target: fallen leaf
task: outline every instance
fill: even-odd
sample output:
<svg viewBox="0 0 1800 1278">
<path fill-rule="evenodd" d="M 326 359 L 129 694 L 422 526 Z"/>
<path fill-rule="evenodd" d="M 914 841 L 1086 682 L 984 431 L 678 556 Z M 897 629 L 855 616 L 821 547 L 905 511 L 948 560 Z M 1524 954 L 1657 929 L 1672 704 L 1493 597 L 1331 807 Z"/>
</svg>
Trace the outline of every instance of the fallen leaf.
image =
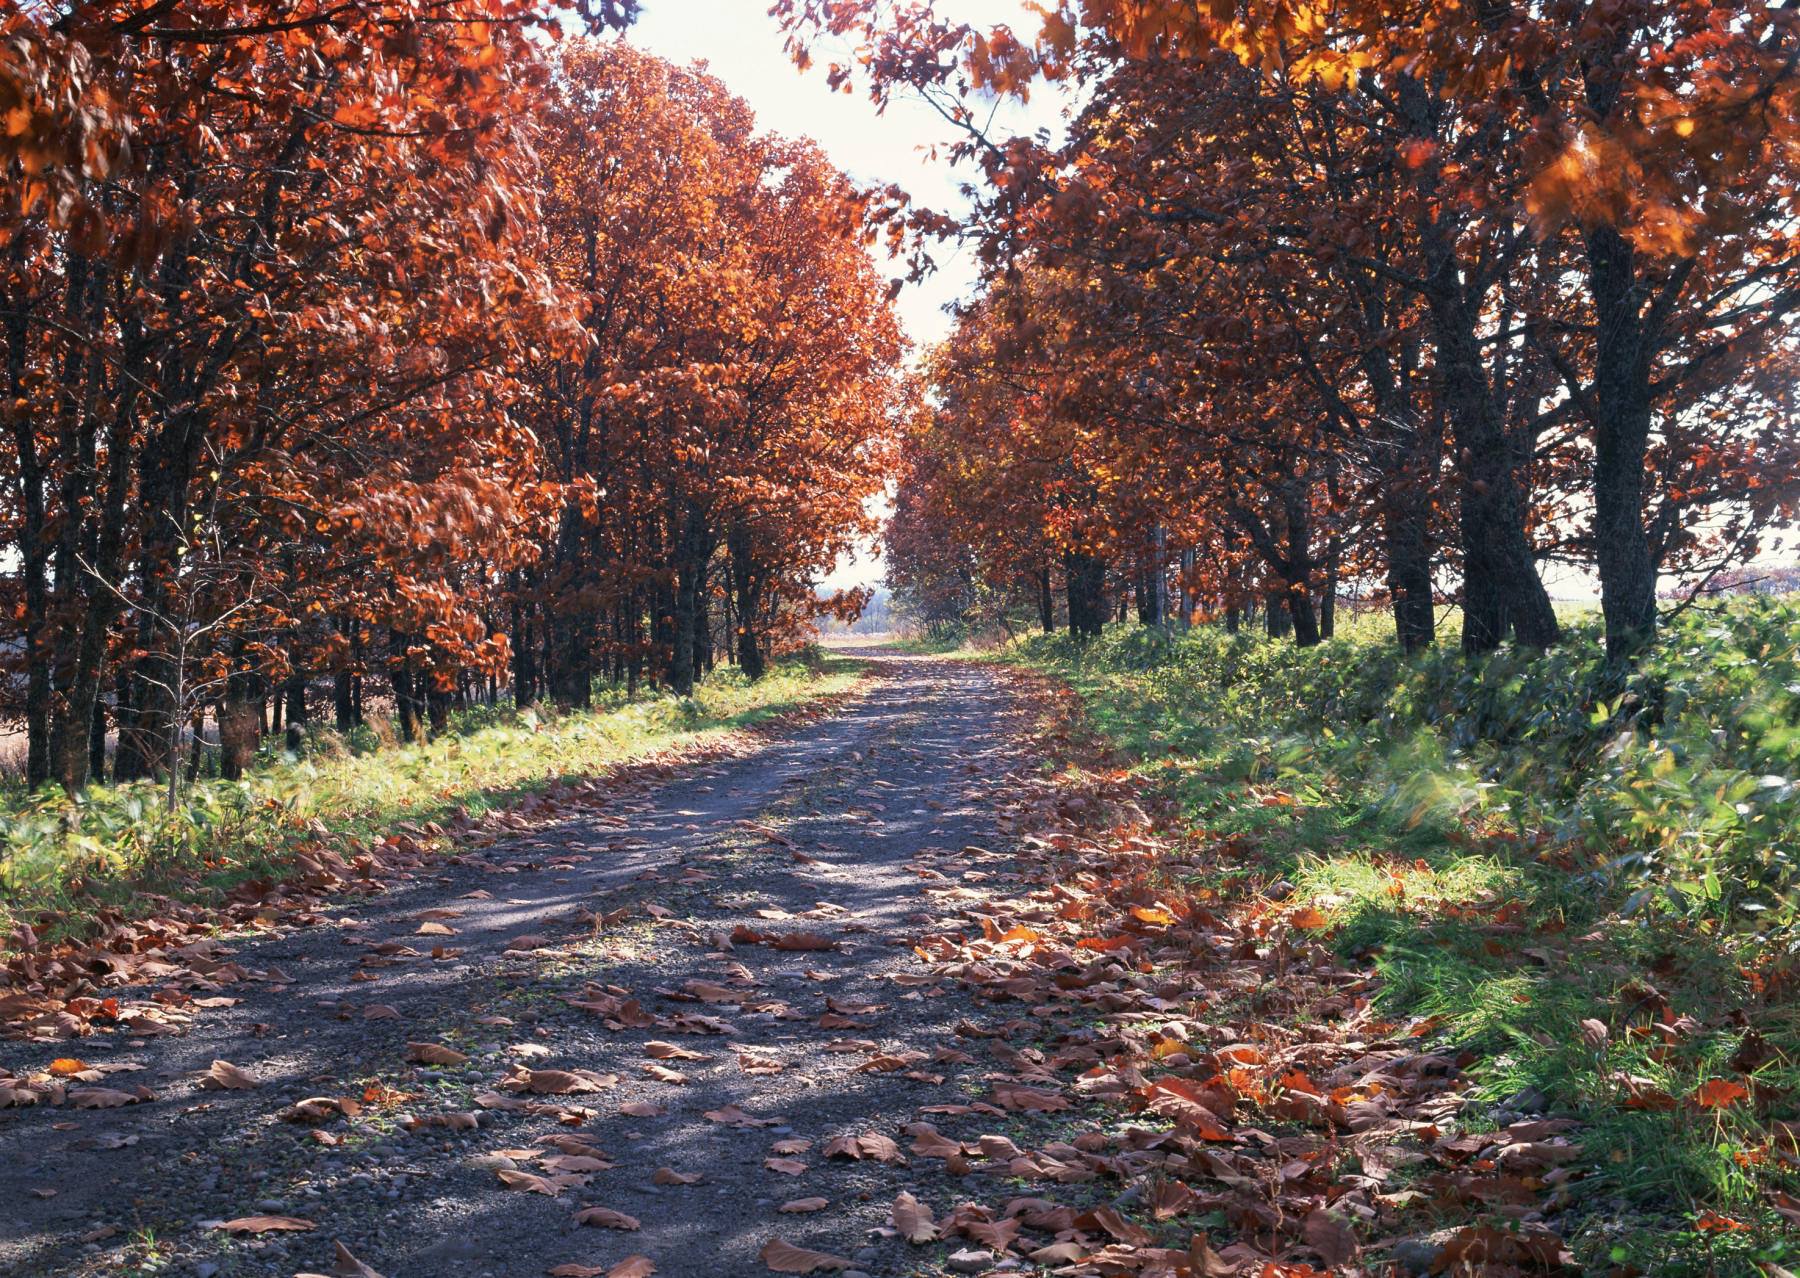
<svg viewBox="0 0 1800 1278">
<path fill-rule="evenodd" d="M 440 1044 L 421 1042 L 408 1042 L 405 1057 L 411 1061 L 430 1065 L 453 1066 L 464 1064 L 470 1059 L 468 1055 Z"/>
<path fill-rule="evenodd" d="M 214 1060 L 206 1073 L 200 1077 L 199 1084 L 202 1088 L 216 1090 L 251 1090 L 260 1086 L 260 1081 L 240 1067 L 225 1060 Z"/>
<path fill-rule="evenodd" d="M 601 1206 L 591 1206 L 582 1209 L 575 1214 L 574 1221 L 579 1225 L 601 1227 L 625 1231 L 635 1231 L 641 1229 L 641 1222 L 635 1217 Z"/>
<path fill-rule="evenodd" d="M 852 1262 L 844 1258 L 795 1246 L 777 1237 L 769 1240 L 758 1254 L 767 1268 L 778 1273 L 809 1274 L 821 1269 L 838 1271 L 848 1269 Z"/>
<path fill-rule="evenodd" d="M 903 1191 L 897 1197 L 892 1208 L 891 1219 L 895 1228 L 910 1244 L 919 1245 L 938 1239 L 939 1230 L 930 1208 L 916 1199 L 912 1194 Z"/>
<path fill-rule="evenodd" d="M 783 1213 L 798 1214 L 815 1212 L 823 1209 L 828 1206 L 828 1200 L 822 1197 L 810 1197 L 791 1200 L 782 1204 L 777 1210 Z"/>
<path fill-rule="evenodd" d="M 316 1228 L 315 1223 L 307 1219 L 277 1215 L 255 1215 L 237 1218 L 217 1224 L 214 1228 L 228 1233 L 253 1234 L 276 1231 L 306 1231 Z"/>
</svg>

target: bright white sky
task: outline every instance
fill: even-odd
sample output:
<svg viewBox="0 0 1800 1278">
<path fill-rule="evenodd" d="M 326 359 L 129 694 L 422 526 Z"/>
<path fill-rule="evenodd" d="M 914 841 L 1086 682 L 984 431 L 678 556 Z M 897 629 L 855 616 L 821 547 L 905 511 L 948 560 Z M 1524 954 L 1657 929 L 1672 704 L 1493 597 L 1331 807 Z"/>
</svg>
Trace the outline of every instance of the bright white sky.
<svg viewBox="0 0 1800 1278">
<path fill-rule="evenodd" d="M 896 101 L 880 115 L 862 91 L 833 93 L 827 87 L 823 66 L 833 60 L 826 49 L 816 50 L 814 69 L 802 74 L 783 50 L 781 33 L 766 13 L 767 0 L 644 0 L 643 14 L 626 36 L 631 42 L 676 62 L 705 61 L 712 73 L 750 104 L 764 130 L 788 136 L 809 136 L 818 141 L 839 167 L 863 184 L 899 184 L 927 207 L 963 208 L 959 192 L 962 179 L 943 156 L 933 161 L 926 152 L 955 136 L 951 127 L 921 101 Z M 948 331 L 942 307 L 967 292 L 975 274 L 971 262 L 956 259 L 947 246 L 936 277 L 903 293 L 900 304 L 903 319 L 915 343 L 929 345 Z M 944 9 L 979 25 L 1009 23 L 1022 32 L 1034 32 L 1039 21 L 1022 0 L 948 0 Z M 1059 126 L 1057 96 L 1048 92 L 1035 96 L 1029 106 L 1002 111 L 1002 132 Z"/>
<path fill-rule="evenodd" d="M 816 50 L 814 69 L 802 75 L 784 51 L 781 34 L 766 13 L 767 0 L 644 0 L 643 15 L 626 36 L 631 42 L 675 62 L 706 61 L 711 72 L 752 106 L 763 129 L 783 135 L 814 137 L 841 169 L 863 184 L 899 184 L 925 206 L 955 210 L 964 207 L 959 188 L 967 175 L 956 172 L 945 157 L 930 158 L 929 150 L 954 138 L 953 130 L 935 111 L 918 101 L 895 101 L 880 115 L 862 91 L 835 94 L 827 88 L 823 66 L 833 60 L 827 49 Z M 902 319 L 916 347 L 930 346 L 948 332 L 944 307 L 968 294 L 976 275 L 974 264 L 947 245 L 937 254 L 938 273 L 920 285 L 906 287 L 898 301 Z M 949 0 L 946 9 L 982 26 L 1008 22 L 1022 33 L 1035 32 L 1038 20 L 1022 0 Z M 1061 116 L 1060 98 L 1049 90 L 1034 96 L 1029 106 L 1006 108 L 999 119 L 1003 133 L 1059 127 Z M 835 588 L 877 583 L 882 571 L 872 548 L 839 566 L 824 583 Z"/>
</svg>

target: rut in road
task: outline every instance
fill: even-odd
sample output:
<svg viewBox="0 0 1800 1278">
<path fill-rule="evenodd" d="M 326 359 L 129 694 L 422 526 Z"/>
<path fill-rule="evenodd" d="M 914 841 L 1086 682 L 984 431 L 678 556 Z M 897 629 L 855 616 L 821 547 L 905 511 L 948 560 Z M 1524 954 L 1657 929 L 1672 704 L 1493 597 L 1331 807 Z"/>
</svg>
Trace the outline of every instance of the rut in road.
<svg viewBox="0 0 1800 1278">
<path fill-rule="evenodd" d="M 0 1111 L 0 1272 L 35 1275 L 332 1273 L 337 1242 L 386 1278 L 537 1275 L 563 1264 L 604 1272 L 630 1255 L 648 1256 L 662 1275 L 761 1274 L 771 1238 L 839 1255 L 870 1275 L 911 1272 L 921 1257 L 883 1227 L 901 1190 L 945 1206 L 958 1199 L 941 1172 L 878 1143 L 827 1153 L 833 1138 L 896 1134 L 927 1106 L 971 1102 L 986 1094 L 984 1048 L 957 1028 L 977 1013 L 966 990 L 931 981 L 907 945 L 931 919 L 920 891 L 1010 878 L 994 806 L 1023 757 L 1024 700 L 998 673 L 979 665 L 874 653 L 874 678 L 838 715 L 777 736 L 756 752 L 619 795 L 592 816 L 495 846 L 375 898 L 331 910 L 329 924 L 233 946 L 238 963 L 293 978 L 289 984 L 233 987 L 238 1005 L 203 1016 L 183 1038 L 78 1044 L 89 1065 L 123 1066 L 108 1083 L 151 1088 L 156 1100 L 110 1109 L 35 1108 Z M 0 1047 L 0 1065 L 20 1074 L 45 1069 L 57 1048 L 13 1043 Z M 228 1234 L 217 1223 L 260 1215 L 302 1218 L 311 1230 Z M 215 1058 L 240 1067 L 259 1083 L 243 1091 L 201 1083 Z M 331 1106 L 302 1117 L 289 1108 L 309 1098 L 358 1101 L 354 1118 Z M 421 1065 L 409 1044 L 439 1044 L 468 1059 Z M 803 1199 L 825 1199 L 816 1211 L 779 1210 Z"/>
</svg>

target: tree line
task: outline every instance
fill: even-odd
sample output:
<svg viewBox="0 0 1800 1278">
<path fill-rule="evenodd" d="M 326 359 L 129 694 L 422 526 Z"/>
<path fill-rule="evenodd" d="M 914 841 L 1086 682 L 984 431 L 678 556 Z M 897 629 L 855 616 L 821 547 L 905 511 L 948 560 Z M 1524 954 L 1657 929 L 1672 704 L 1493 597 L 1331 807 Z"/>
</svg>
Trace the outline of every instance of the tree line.
<svg viewBox="0 0 1800 1278">
<path fill-rule="evenodd" d="M 800 55 L 827 33 L 863 50 L 834 76 L 925 96 L 959 132 L 958 157 L 982 170 L 974 212 L 951 223 L 925 209 L 902 212 L 900 226 L 973 242 L 987 267 L 984 286 L 933 363 L 936 411 L 909 444 L 889 553 L 902 594 L 939 612 L 986 589 L 1037 607 L 1049 627 L 1053 582 L 1078 633 L 1122 601 L 1153 622 L 1170 610 L 1234 618 L 1252 606 L 1301 645 L 1329 636 L 1339 592 L 1354 583 L 1388 601 L 1403 648 L 1434 643 L 1439 605 L 1460 603 L 1465 651 L 1554 644 L 1561 636 L 1543 570 L 1570 565 L 1598 579 L 1609 655 L 1625 662 L 1655 633 L 1659 587 L 1697 587 L 1755 556 L 1796 508 L 1795 315 L 1800 306 L 1800 15 L 1791 4 L 1736 0 L 1351 1 L 1325 6 L 1274 0 L 1092 0 L 1050 6 L 1040 33 L 973 28 L 929 4 L 907 9 L 788 0 L 779 5 Z M 1078 105 L 1062 138 L 995 136 L 979 101 L 1048 80 L 1071 82 Z"/>
<path fill-rule="evenodd" d="M 0 22 L 0 382 L 8 445 L 0 456 L 5 717 L 24 725 L 29 783 L 172 774 L 194 729 L 216 718 L 226 775 L 240 771 L 268 723 L 323 718 L 308 693 L 329 678 L 336 723 L 351 728 L 378 697 L 410 738 L 474 697 L 586 704 L 597 681 L 658 680 L 683 693 L 720 659 L 753 675 L 823 607 L 811 584 L 870 526 L 864 500 L 881 487 L 907 397 L 902 339 L 864 230 L 868 200 L 811 145 L 761 134 L 748 107 L 701 70 L 677 68 L 611 38 L 636 6 L 607 0 L 570 10 L 517 0 L 96 1 L 11 7 Z"/>
</svg>

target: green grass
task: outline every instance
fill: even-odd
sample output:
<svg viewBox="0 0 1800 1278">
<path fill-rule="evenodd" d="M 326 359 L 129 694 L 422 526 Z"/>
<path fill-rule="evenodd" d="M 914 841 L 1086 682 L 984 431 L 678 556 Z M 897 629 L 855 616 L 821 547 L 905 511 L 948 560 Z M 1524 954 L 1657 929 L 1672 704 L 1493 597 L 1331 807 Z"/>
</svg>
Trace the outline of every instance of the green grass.
<svg viewBox="0 0 1800 1278">
<path fill-rule="evenodd" d="M 1281 880 L 1330 917 L 1341 954 L 1371 964 L 1381 978 L 1376 1010 L 1397 1023 L 1435 1017 L 1435 1033 L 1467 1058 L 1487 1121 L 1499 1123 L 1531 1092 L 1584 1123 L 1585 1174 L 1569 1186 L 1571 1243 L 1590 1272 L 1618 1263 L 1660 1275 L 1741 1274 L 1800 1260 L 1792 1232 L 1770 1208 L 1771 1192 L 1800 1193 L 1774 1123 L 1800 1120 L 1800 1004 L 1794 999 L 1800 883 L 1792 869 L 1800 707 L 1800 605 L 1750 600 L 1724 614 L 1683 617 L 1627 681 L 1603 666 L 1591 623 L 1575 616 L 1570 643 L 1546 655 L 1503 654 L 1473 667 L 1448 650 L 1402 659 L 1373 618 L 1316 651 L 1202 628 L 1180 638 L 1123 626 L 1084 648 L 1063 637 L 1033 637 L 1002 655 L 1058 676 L 1080 694 L 1086 722 L 1177 801 L 1188 825 L 1228 852 L 1214 885 L 1266 890 Z M 1754 1095 L 1718 1110 L 1692 1103 L 1709 1079 L 1754 1087 Z"/>
<path fill-rule="evenodd" d="M 176 812 L 165 812 L 160 787 L 149 782 L 93 787 L 75 800 L 50 790 L 0 796 L 0 930 L 33 923 L 46 935 L 77 933 L 102 909 L 144 914 L 157 893 L 185 901 L 210 902 L 244 881 L 277 874 L 296 851 L 326 835 L 365 841 L 382 837 L 403 823 L 416 828 L 463 811 L 473 818 L 621 762 L 666 749 L 693 749 L 852 687 L 864 667 L 854 660 L 812 654 L 807 659 L 779 662 L 755 684 L 728 670 L 709 678 L 687 699 L 652 691 L 633 699 L 620 692 L 603 692 L 592 709 L 578 713 L 482 708 L 456 715 L 449 730 L 426 744 L 381 744 L 378 731 L 361 730 L 349 741 L 327 731 L 314 738 L 300 758 L 267 747 L 257 766 L 242 781 L 202 780 L 186 791 Z"/>
</svg>

